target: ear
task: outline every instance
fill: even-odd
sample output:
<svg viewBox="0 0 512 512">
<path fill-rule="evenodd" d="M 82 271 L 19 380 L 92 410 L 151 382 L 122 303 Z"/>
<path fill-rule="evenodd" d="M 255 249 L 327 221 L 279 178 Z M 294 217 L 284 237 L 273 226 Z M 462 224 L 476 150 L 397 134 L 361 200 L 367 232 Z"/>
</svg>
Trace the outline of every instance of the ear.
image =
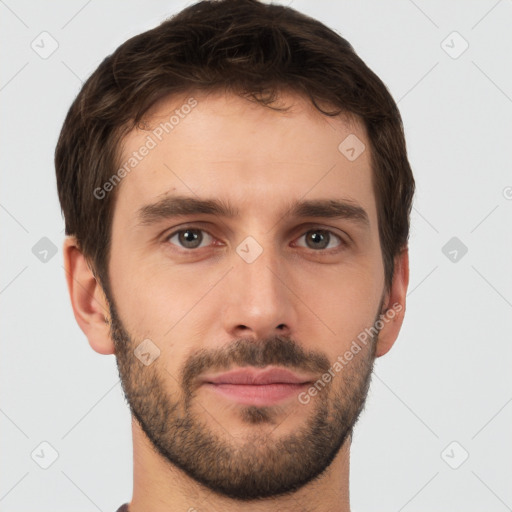
<svg viewBox="0 0 512 512">
<path fill-rule="evenodd" d="M 380 319 L 384 325 L 379 333 L 376 350 L 375 357 L 380 357 L 385 354 L 390 350 L 397 338 L 403 322 L 406 306 L 406 296 L 409 280 L 409 267 L 408 248 L 406 247 L 395 257 L 394 268 L 394 272 L 390 288 L 386 294 L 383 305 L 383 310 Z"/>
<path fill-rule="evenodd" d="M 86 258 L 82 253 L 75 237 L 66 237 L 63 248 L 64 265 L 69 293 L 75 318 L 81 329 L 87 337 L 92 348 L 100 354 L 114 354 L 114 345 L 110 335 L 110 318 L 108 302 L 101 286 L 91 270 Z"/>
</svg>

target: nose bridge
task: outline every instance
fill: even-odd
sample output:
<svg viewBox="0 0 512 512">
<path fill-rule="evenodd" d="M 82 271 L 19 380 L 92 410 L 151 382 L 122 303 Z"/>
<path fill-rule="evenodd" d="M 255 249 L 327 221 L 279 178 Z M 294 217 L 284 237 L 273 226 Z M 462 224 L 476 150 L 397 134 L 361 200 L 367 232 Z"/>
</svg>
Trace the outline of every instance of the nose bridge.
<svg viewBox="0 0 512 512">
<path fill-rule="evenodd" d="M 248 240 L 240 245 L 237 249 L 237 254 L 240 260 L 235 265 L 241 283 L 246 283 L 246 289 L 250 297 L 254 297 L 255 299 L 264 298 L 268 301 L 275 299 L 277 295 L 281 294 L 281 290 L 282 284 L 279 280 L 279 270 L 281 266 L 279 260 L 280 257 L 269 236 L 267 238 L 265 244 L 261 245 L 252 238 L 252 240 Z"/>
</svg>

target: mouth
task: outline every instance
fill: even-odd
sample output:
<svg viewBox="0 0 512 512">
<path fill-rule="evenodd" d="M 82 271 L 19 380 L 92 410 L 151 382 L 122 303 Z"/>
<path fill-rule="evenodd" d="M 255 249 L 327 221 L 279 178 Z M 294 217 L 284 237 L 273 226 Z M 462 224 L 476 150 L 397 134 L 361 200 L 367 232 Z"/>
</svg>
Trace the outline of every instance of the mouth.
<svg viewBox="0 0 512 512">
<path fill-rule="evenodd" d="M 257 369 L 250 367 L 236 369 L 226 373 L 206 375 L 202 380 L 202 387 L 235 402 L 248 405 L 273 405 L 295 396 L 312 383 L 314 378 L 309 375 L 302 375 L 283 368 L 277 368 Z"/>
</svg>

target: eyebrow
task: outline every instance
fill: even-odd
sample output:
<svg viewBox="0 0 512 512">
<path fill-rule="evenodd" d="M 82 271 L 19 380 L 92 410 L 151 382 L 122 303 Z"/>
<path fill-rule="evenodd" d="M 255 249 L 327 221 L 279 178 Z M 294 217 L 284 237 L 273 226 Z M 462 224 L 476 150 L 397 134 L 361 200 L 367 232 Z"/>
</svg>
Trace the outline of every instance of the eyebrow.
<svg viewBox="0 0 512 512">
<path fill-rule="evenodd" d="M 137 212 L 138 225 L 147 226 L 175 217 L 202 214 L 212 215 L 227 218 L 233 218 L 239 215 L 239 210 L 230 204 L 218 199 L 200 198 L 189 196 L 179 195 L 175 196 L 166 196 L 157 202 L 143 206 Z M 298 218 L 311 217 L 331 219 L 345 219 L 354 221 L 368 228 L 370 224 L 368 214 L 362 207 L 347 200 L 335 199 L 315 199 L 313 200 L 294 200 L 287 209 L 282 218 Z"/>
</svg>

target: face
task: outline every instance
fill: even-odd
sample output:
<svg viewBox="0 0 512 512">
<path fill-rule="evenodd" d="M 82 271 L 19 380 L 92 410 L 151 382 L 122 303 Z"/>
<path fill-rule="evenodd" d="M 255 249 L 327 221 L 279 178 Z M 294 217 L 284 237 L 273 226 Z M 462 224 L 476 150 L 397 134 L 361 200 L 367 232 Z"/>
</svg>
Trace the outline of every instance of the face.
<svg viewBox="0 0 512 512">
<path fill-rule="evenodd" d="M 349 436 L 363 406 L 375 357 L 376 335 L 370 337 L 348 361 L 346 355 L 360 335 L 375 324 L 385 300 L 384 275 L 367 135 L 361 123 L 323 116 L 299 96 L 282 95 L 280 102 L 293 108 L 287 113 L 278 112 L 238 97 L 220 94 L 167 99 L 156 106 L 142 129 L 133 130 L 123 142 L 123 163 L 137 157 L 137 163 L 118 186 L 109 263 L 111 328 L 123 389 L 140 428 L 163 458 L 215 492 L 243 500 L 274 496 L 299 488 L 317 477 L 329 466 Z M 337 148 L 347 137 L 355 135 L 367 148 L 354 160 Z M 176 113 L 171 128 L 161 128 Z"/>
</svg>

